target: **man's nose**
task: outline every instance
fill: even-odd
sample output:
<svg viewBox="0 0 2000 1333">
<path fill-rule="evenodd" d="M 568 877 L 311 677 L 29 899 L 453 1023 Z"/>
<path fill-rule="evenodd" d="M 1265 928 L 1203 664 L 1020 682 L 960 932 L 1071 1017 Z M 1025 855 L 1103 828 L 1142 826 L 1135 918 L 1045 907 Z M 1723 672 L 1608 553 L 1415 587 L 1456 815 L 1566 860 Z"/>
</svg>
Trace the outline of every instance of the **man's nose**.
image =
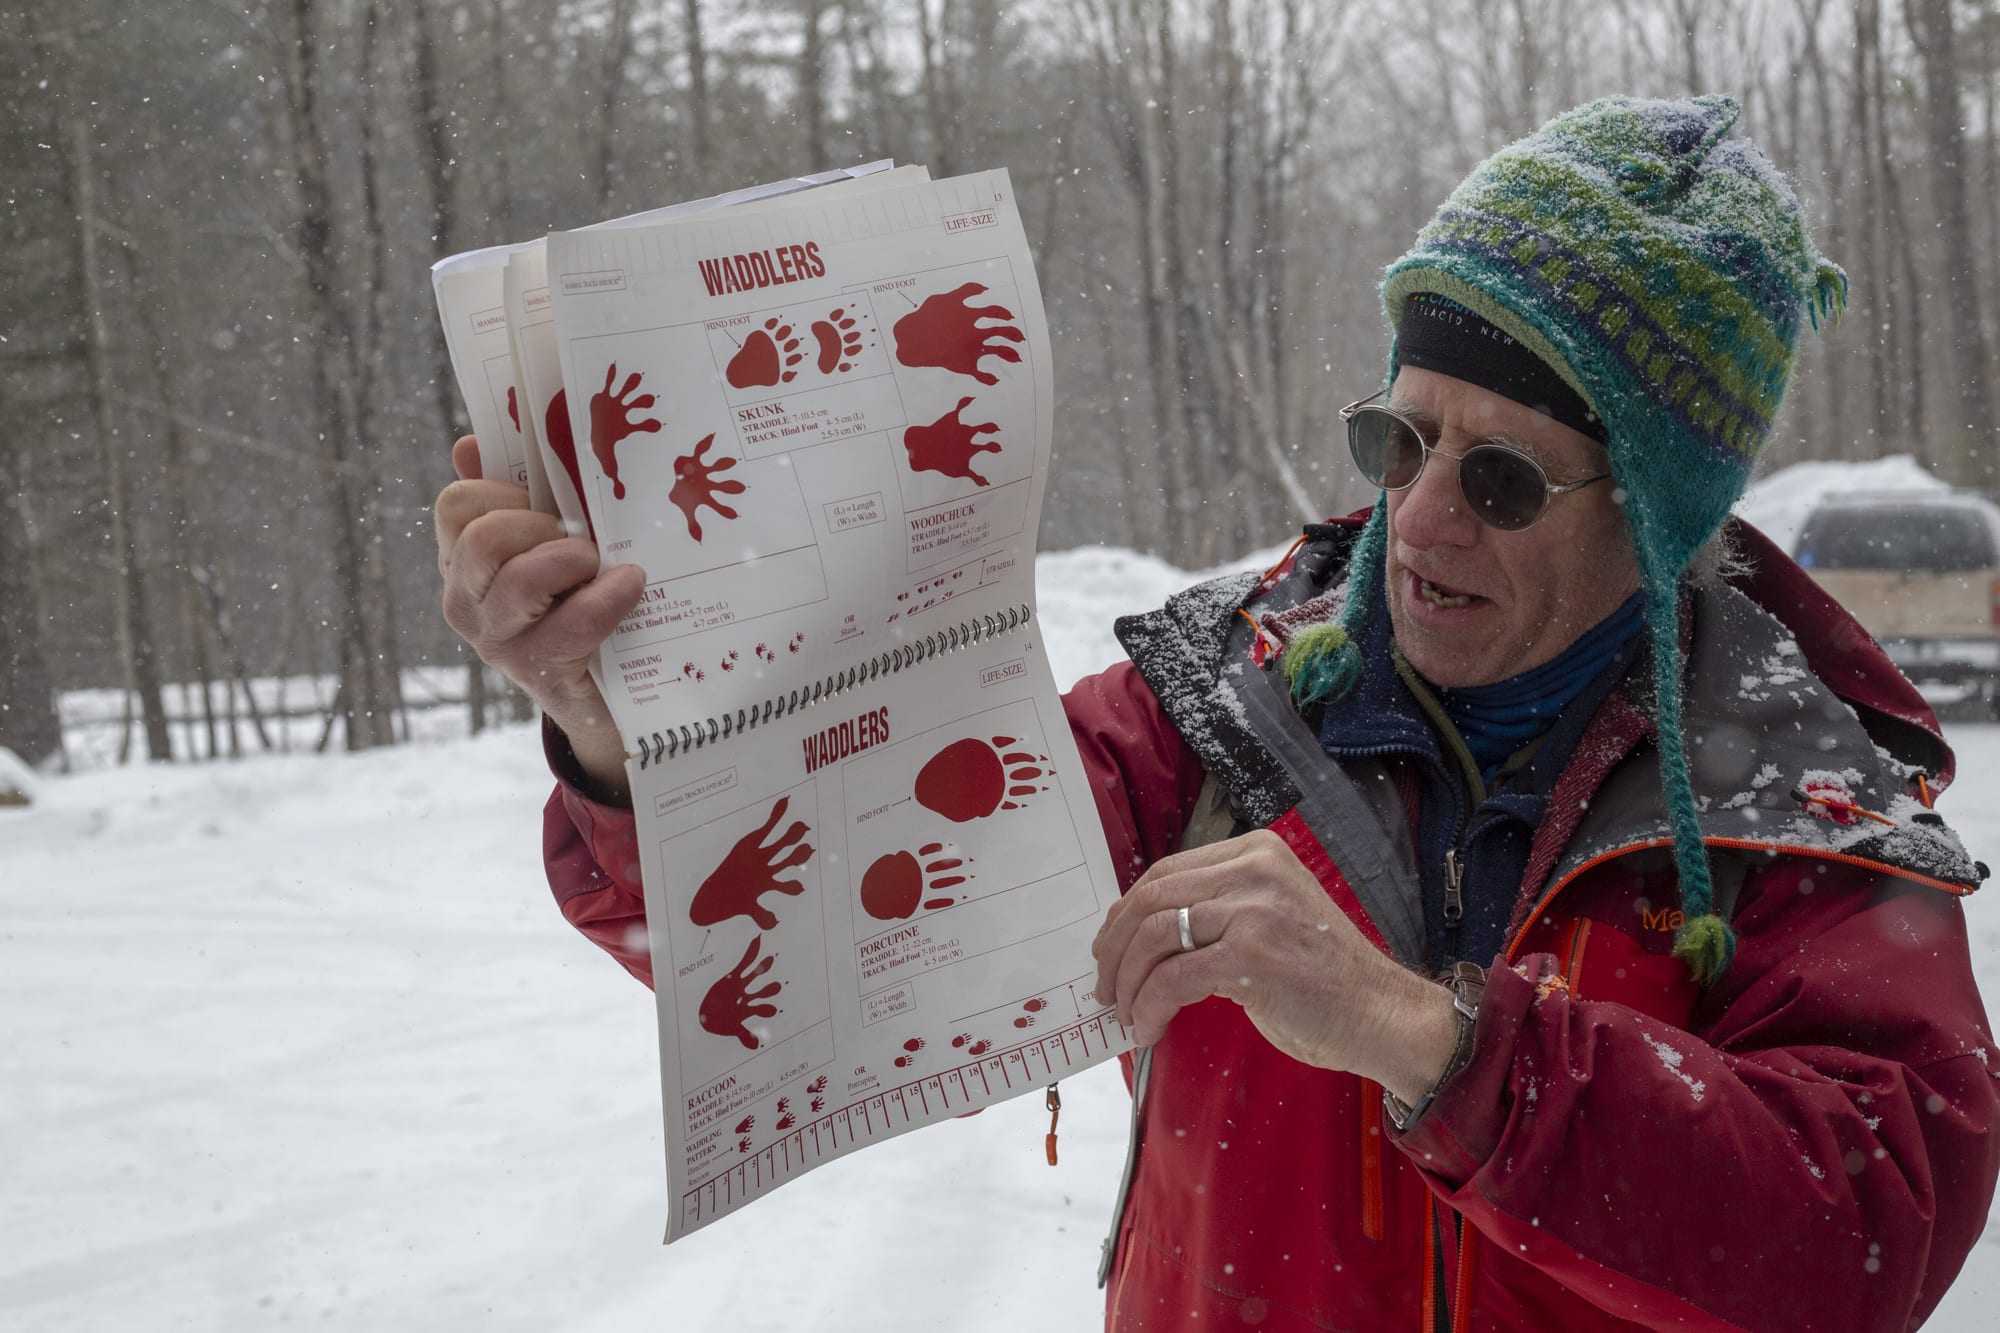
<svg viewBox="0 0 2000 1333">
<path fill-rule="evenodd" d="M 1419 478 L 1399 495 L 1400 503 L 1392 503 L 1391 517 L 1399 540 L 1416 547 L 1445 546 L 1469 546 L 1477 541 L 1481 525 L 1460 490 L 1457 457 L 1435 452 L 1428 457 Z"/>
</svg>

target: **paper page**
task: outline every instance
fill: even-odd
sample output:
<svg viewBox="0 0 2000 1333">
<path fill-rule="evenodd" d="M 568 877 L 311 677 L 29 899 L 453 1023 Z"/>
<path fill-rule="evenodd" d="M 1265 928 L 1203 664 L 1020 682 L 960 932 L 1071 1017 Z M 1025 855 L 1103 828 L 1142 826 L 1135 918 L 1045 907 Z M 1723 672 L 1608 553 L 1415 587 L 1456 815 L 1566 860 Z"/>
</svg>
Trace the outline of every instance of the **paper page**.
<svg viewBox="0 0 2000 1333">
<path fill-rule="evenodd" d="M 720 215 L 627 230 L 552 234 L 547 243 L 551 298 L 585 496 L 607 562 L 635 562 L 647 572 L 646 598 L 604 646 L 600 683 L 624 734 L 643 737 L 729 717 L 812 682 L 818 673 L 878 656 L 943 624 L 1032 600 L 1032 552 L 1052 434 L 1053 393 L 1045 317 L 1010 183 L 1002 171 L 837 199 L 797 198 L 748 216 Z"/>
<path fill-rule="evenodd" d="M 581 495 L 581 478 L 558 356 L 547 282 L 546 248 L 539 240 L 510 253 L 505 260 L 509 327 L 516 353 L 524 425 L 534 427 L 541 465 L 557 512 L 586 532 L 592 529 Z M 922 166 L 895 168 L 885 161 L 667 207 L 597 225 L 603 228 L 628 227 L 728 208 L 750 211 L 807 188 L 840 194 L 929 179 Z"/>
<path fill-rule="evenodd" d="M 680 1238 L 828 1160 L 928 1123 L 1030 1091 L 1131 1048 L 1128 1033 L 1095 997 L 1090 941 L 1118 889 L 1093 801 L 1034 624 L 909 667 L 727 740 L 632 773 L 658 1008 L 670 1199 L 668 1241 Z"/>
<path fill-rule="evenodd" d="M 530 487 L 529 436 L 523 433 L 514 359 L 505 310 L 504 273 L 509 257 L 541 244 L 540 240 L 467 252 L 438 261 L 432 268 L 433 287 L 452 365 L 480 451 L 483 475 Z M 884 161 L 765 184 L 596 225 L 630 225 L 655 218 L 722 208 L 881 172 L 890 165 Z"/>
</svg>

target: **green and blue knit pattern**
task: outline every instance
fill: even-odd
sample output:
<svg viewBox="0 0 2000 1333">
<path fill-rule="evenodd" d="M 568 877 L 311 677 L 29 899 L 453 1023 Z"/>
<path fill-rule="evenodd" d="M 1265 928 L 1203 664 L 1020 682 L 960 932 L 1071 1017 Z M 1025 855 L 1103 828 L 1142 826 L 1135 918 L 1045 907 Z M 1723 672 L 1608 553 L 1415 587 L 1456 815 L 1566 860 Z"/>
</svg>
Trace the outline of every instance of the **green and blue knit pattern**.
<svg viewBox="0 0 2000 1333">
<path fill-rule="evenodd" d="M 1388 267 L 1381 290 L 1393 335 L 1405 299 L 1433 292 L 1457 301 L 1536 352 L 1577 391 L 1608 428 L 1610 462 L 1637 550 L 1653 644 L 1664 783 L 1687 922 L 1675 948 L 1705 985 L 1721 974 L 1733 952 L 1733 934 L 1713 912 L 1708 863 L 1697 823 L 1681 728 L 1679 580 L 1693 554 L 1714 534 L 1747 484 L 1758 452 L 1768 440 L 1794 366 L 1802 325 L 1817 327 L 1844 307 L 1847 277 L 1813 247 L 1799 202 L 1785 180 L 1752 143 L 1728 136 L 1740 111 L 1728 96 L 1671 101 L 1606 98 L 1570 111 L 1487 159 L 1461 183 L 1403 257 Z M 1387 525 L 1380 505 L 1357 550 L 1355 569 L 1378 568 Z M 1323 687 L 1345 678 L 1330 666 L 1312 673 Z"/>
</svg>

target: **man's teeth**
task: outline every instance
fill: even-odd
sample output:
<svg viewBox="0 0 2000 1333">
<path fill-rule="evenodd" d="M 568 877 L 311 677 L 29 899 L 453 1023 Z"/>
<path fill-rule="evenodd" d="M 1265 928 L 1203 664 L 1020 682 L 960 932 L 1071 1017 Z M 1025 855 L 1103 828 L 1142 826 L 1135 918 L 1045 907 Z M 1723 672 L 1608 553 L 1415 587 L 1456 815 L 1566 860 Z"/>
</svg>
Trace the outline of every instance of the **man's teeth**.
<svg viewBox="0 0 2000 1333">
<path fill-rule="evenodd" d="M 1424 599 L 1436 606 L 1450 608 L 1464 607 L 1472 601 L 1471 595 L 1457 594 L 1446 594 L 1429 582 L 1420 579 L 1420 589 Z"/>
</svg>

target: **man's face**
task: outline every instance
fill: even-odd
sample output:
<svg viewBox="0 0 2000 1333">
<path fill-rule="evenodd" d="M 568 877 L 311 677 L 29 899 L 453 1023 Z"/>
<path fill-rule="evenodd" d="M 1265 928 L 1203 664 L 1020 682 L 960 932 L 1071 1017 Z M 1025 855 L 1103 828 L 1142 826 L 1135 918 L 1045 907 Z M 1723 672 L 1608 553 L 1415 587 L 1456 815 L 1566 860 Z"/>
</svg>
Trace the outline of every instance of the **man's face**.
<svg viewBox="0 0 2000 1333">
<path fill-rule="evenodd" d="M 1386 589 L 1395 637 L 1409 663 L 1428 681 L 1446 688 L 1494 683 L 1550 661 L 1619 606 L 1639 585 L 1637 561 L 1612 482 L 1553 497 L 1539 521 L 1527 530 L 1503 533 L 1477 519 L 1459 491 L 1457 463 L 1433 455 L 1412 487 L 1389 494 Z M 1607 471 L 1605 451 L 1590 438 L 1499 394 L 1435 372 L 1406 367 L 1394 381 L 1389 404 L 1414 420 L 1437 450 L 1454 458 L 1479 443 L 1498 440 L 1533 456 L 1558 486 Z"/>
</svg>

